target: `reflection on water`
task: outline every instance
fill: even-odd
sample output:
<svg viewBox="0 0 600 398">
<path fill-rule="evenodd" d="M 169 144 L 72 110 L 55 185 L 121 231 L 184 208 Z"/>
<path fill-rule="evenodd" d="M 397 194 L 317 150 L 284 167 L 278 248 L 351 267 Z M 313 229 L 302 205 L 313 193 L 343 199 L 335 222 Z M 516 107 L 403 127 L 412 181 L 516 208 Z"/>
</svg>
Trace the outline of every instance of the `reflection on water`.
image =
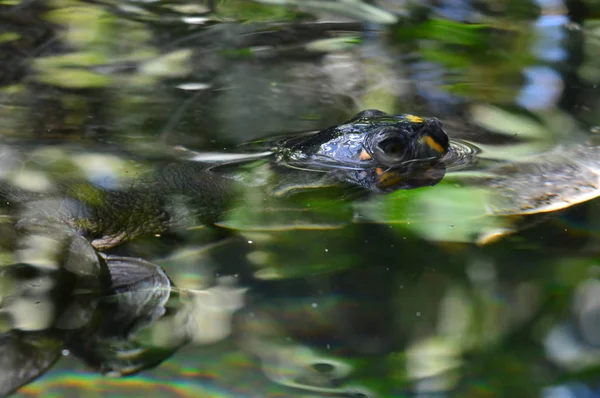
<svg viewBox="0 0 600 398">
<path fill-rule="evenodd" d="M 600 157 L 594 132 L 598 125 L 598 9 L 594 2 L 577 0 L 396 2 L 392 1 L 269 1 L 141 2 L 64 0 L 58 2 L 0 1 L 0 266 L 0 394 L 82 396 L 299 397 L 588 397 L 598 393 L 599 330 L 598 242 Z"/>
</svg>

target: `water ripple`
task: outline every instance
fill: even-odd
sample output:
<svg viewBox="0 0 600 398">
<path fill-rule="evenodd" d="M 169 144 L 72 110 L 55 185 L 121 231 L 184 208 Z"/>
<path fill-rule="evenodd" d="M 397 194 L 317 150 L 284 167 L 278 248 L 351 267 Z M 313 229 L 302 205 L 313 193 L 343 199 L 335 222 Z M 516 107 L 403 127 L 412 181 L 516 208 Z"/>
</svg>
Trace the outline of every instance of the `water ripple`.
<svg viewBox="0 0 600 398">
<path fill-rule="evenodd" d="M 450 148 L 446 156 L 442 159 L 446 167 L 447 171 L 456 171 L 469 168 L 477 162 L 478 156 L 481 152 L 481 149 L 469 141 L 458 139 L 453 139 L 450 143 Z"/>
</svg>

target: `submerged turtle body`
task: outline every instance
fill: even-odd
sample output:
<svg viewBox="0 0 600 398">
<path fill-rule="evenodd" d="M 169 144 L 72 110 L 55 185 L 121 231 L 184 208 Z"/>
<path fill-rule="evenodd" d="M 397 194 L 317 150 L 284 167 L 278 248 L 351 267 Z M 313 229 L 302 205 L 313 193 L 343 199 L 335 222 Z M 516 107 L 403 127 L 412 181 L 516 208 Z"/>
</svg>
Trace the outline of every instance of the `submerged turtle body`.
<svg viewBox="0 0 600 398">
<path fill-rule="evenodd" d="M 544 219 L 544 216 L 596 198 L 600 196 L 600 147 L 591 141 L 586 143 L 559 147 L 547 152 L 526 157 L 519 160 L 492 167 L 485 171 L 486 177 L 467 178 L 463 181 L 470 187 L 483 188 L 485 193 L 484 212 L 481 216 L 493 219 L 487 227 L 479 229 L 471 239 L 479 245 L 484 245 L 496 242 L 506 236 L 533 225 Z"/>
<path fill-rule="evenodd" d="M 20 225 L 28 225 L 23 220 L 38 222 L 61 223 L 87 237 L 97 250 L 106 250 L 132 239 L 200 225 L 215 224 L 235 229 L 274 230 L 286 226 L 290 229 L 304 229 L 327 224 L 328 211 L 340 205 L 330 196 L 324 196 L 324 203 L 331 202 L 333 207 L 318 211 L 302 198 L 297 202 L 292 194 L 329 187 L 361 187 L 363 192 L 389 193 L 396 190 L 435 185 L 444 177 L 446 169 L 455 170 L 461 161 L 461 141 L 450 141 L 438 119 L 409 115 L 392 116 L 376 110 L 366 110 L 344 123 L 315 133 L 279 138 L 261 143 L 269 153 L 240 155 L 235 158 L 171 162 L 137 178 L 124 189 L 103 189 L 88 183 L 65 184 L 46 195 L 32 194 L 4 185 L 1 190 L 7 203 L 17 203 L 22 208 Z M 596 143 L 590 143 L 555 148 L 551 151 L 515 161 L 509 161 L 483 169 L 485 177 L 463 178 L 463 173 L 452 173 L 451 178 L 464 181 L 467 186 L 483 188 L 487 195 L 485 202 L 486 216 L 514 216 L 556 211 L 599 196 L 600 162 Z M 257 203 L 249 203 L 250 196 L 241 194 L 249 187 L 258 189 Z M 261 161 L 267 173 L 249 173 L 257 159 Z M 283 211 L 291 217 L 279 217 L 277 225 L 270 224 L 268 213 L 279 215 Z M 224 222 L 223 215 L 237 207 L 243 209 L 245 215 L 235 214 Z M 344 214 L 337 226 L 363 218 Z M 389 213 L 381 217 L 366 217 L 373 221 L 388 223 Z M 254 217 L 244 224 L 233 222 L 249 215 Z M 301 216 L 306 216 L 306 222 L 295 223 Z M 409 218 L 416 219 L 415 215 L 405 214 Z"/>
<path fill-rule="evenodd" d="M 16 204 L 20 211 L 21 225 L 58 222 L 89 238 L 96 249 L 105 250 L 132 239 L 219 221 L 247 185 L 237 177 L 239 169 L 257 158 L 250 156 L 246 162 L 242 155 L 242 160 L 217 162 L 179 161 L 156 167 L 153 171 L 141 174 L 121 189 L 107 189 L 85 182 L 65 182 L 57 184 L 48 194 L 28 192 L 5 183 L 0 188 L 5 203 Z M 444 169 L 440 159 L 448 152 L 448 139 L 437 119 L 426 119 L 409 115 L 391 116 L 379 111 L 369 110 L 360 113 L 347 122 L 310 135 L 288 137 L 280 142 L 263 161 L 271 165 L 278 180 L 285 183 L 281 189 L 272 189 L 272 180 L 258 183 L 276 196 L 309 187 L 358 186 L 370 191 L 383 192 L 435 184 L 442 178 Z M 249 181 L 250 186 L 256 185 L 256 181 Z"/>
<path fill-rule="evenodd" d="M 320 228 L 327 223 L 329 208 L 319 212 L 302 199 L 295 201 L 293 194 L 329 187 L 361 187 L 363 192 L 389 193 L 397 190 L 436 185 L 445 175 L 446 167 L 453 171 L 461 161 L 461 141 L 450 141 L 438 119 L 409 115 L 392 116 L 376 110 L 366 110 L 346 122 L 315 133 L 278 138 L 262 143 L 269 153 L 241 155 L 236 159 L 180 161 L 157 167 L 154 171 L 141 175 L 124 189 L 103 189 L 88 183 L 65 184 L 46 195 L 31 195 L 5 185 L 2 189 L 6 202 L 19 204 L 22 210 L 20 217 L 25 220 L 42 220 L 51 216 L 46 222 L 60 222 L 90 239 L 97 250 L 106 250 L 131 239 L 213 223 L 230 228 L 259 230 Z M 553 212 L 596 197 L 600 194 L 599 183 L 600 163 L 596 143 L 591 143 L 559 147 L 547 152 L 485 168 L 483 176 L 462 178 L 463 173 L 451 173 L 450 178 L 464 181 L 467 186 L 483 188 L 487 194 L 485 216 L 509 216 Z M 251 205 L 242 193 L 250 187 L 258 189 L 258 202 Z M 259 158 L 268 174 L 247 173 Z M 245 216 L 240 218 L 239 212 L 224 222 L 223 215 L 237 207 L 243 208 Z M 350 215 L 343 215 L 340 225 L 361 219 Z M 276 215 L 278 225 L 271 224 L 269 212 Z M 244 223 L 234 222 L 249 215 L 254 218 Z M 388 222 L 387 216 L 374 219 L 378 222 Z M 332 196 L 324 196 L 326 202 L 332 202 Z M 240 170 L 248 175 L 239 179 Z M 289 217 L 280 217 L 283 210 Z M 332 206 L 341 207 L 334 200 Z"/>
<path fill-rule="evenodd" d="M 490 191 L 498 194 L 498 198 L 489 211 L 495 215 L 527 215 L 557 211 L 595 198 L 600 196 L 600 148 L 591 142 L 587 144 L 580 144 L 568 147 L 559 147 L 549 152 L 529 157 L 520 161 L 496 167 L 489 171 L 495 176 L 484 183 Z"/>
</svg>

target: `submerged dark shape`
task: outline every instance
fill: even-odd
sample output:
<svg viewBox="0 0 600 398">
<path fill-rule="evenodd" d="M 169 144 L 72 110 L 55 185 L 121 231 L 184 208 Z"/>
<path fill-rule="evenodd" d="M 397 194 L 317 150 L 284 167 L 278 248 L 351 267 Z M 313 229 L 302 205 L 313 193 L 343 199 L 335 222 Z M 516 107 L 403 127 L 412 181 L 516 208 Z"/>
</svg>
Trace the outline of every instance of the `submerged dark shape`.
<svg viewBox="0 0 600 398">
<path fill-rule="evenodd" d="M 0 361 L 0 396 L 5 396 L 38 377 L 49 369 L 63 354 L 70 353 L 101 373 L 121 376 L 138 372 L 143 369 L 157 365 L 169 357 L 188 340 L 188 333 L 185 327 L 190 310 L 178 302 L 178 294 L 168 277 L 159 266 L 140 259 L 114 256 L 98 256 L 101 264 L 94 272 L 100 282 L 98 289 L 86 288 L 91 275 L 87 272 L 71 273 L 70 278 L 53 276 L 44 280 L 36 277 L 42 270 L 32 265 L 17 264 L 7 268 L 10 274 L 20 279 L 20 286 L 7 279 L 1 281 L 15 285 L 14 291 L 5 292 L 0 298 L 0 308 L 8 318 L 12 330 L 0 333 L 0 345 L 3 355 Z M 68 296 L 85 296 L 68 301 L 57 299 L 55 295 L 35 296 L 31 304 L 32 287 L 43 284 Z M 28 306 L 41 306 L 58 315 L 49 318 L 50 324 L 40 323 Z M 68 264 L 62 263 L 62 268 L 54 273 L 67 273 Z M 162 335 L 168 335 L 160 340 L 156 336 Z M 107 278 L 101 277 L 103 273 L 108 273 Z"/>
<path fill-rule="evenodd" d="M 102 373 L 119 376 L 133 374 L 143 369 L 156 366 L 169 357 L 188 340 L 184 325 L 186 318 L 182 313 L 186 311 L 180 304 L 177 297 L 178 293 L 166 274 L 159 266 L 141 259 L 111 256 L 106 256 L 106 262 L 110 275 L 110 281 L 107 294 L 97 298 L 98 305 L 91 321 L 82 328 L 66 334 L 65 347 L 89 366 Z M 160 344 L 156 343 L 156 328 L 169 330 L 169 339 L 163 338 Z"/>
</svg>

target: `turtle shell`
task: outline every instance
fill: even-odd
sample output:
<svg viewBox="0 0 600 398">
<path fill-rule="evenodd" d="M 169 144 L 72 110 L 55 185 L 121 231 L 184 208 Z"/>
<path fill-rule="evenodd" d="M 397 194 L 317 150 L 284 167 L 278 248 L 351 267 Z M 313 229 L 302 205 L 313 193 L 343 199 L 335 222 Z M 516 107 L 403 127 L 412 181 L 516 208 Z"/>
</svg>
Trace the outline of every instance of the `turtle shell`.
<svg viewBox="0 0 600 398">
<path fill-rule="evenodd" d="M 542 154 L 522 161 L 500 166 L 489 171 L 495 176 L 484 182 L 485 186 L 492 191 L 498 193 L 498 199 L 491 204 L 490 210 L 493 215 L 522 215 L 553 212 L 596 198 L 600 195 L 600 170 L 598 162 L 590 159 L 590 155 L 597 153 L 598 148 L 594 146 L 579 145 L 568 149 L 561 147 L 551 152 Z"/>
</svg>

